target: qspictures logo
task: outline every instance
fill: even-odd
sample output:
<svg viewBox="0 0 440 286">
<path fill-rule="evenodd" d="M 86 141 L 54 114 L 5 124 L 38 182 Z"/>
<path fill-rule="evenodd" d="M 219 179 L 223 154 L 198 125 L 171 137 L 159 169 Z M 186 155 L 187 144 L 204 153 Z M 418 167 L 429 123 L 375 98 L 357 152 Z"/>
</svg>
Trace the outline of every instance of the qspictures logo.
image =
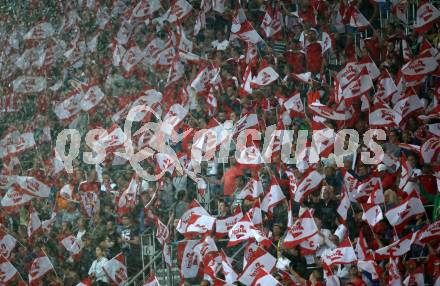
<svg viewBox="0 0 440 286">
<path fill-rule="evenodd" d="M 333 152 L 333 157 L 338 167 L 342 167 L 346 157 L 355 154 L 361 145 L 359 133 L 353 129 L 343 129 L 336 132 L 332 129 L 315 130 L 311 135 L 311 144 L 307 144 L 309 136 L 308 130 L 299 130 L 297 135 L 293 130 L 278 130 L 273 126 L 267 127 L 264 133 L 252 128 L 244 128 L 236 122 L 229 120 L 213 128 L 198 130 L 192 137 L 191 157 L 188 164 L 183 164 L 177 155 L 174 146 L 192 134 L 193 128 L 181 133 L 177 133 L 174 127 L 180 123 L 184 116 L 178 112 L 168 112 L 164 119 L 152 108 L 147 104 L 140 104 L 131 107 L 126 117 L 123 131 L 119 126 L 110 132 L 101 128 L 89 130 L 85 137 L 85 143 L 91 148 L 93 152 L 84 152 L 82 157 L 84 162 L 88 164 L 99 164 L 105 160 L 108 149 L 116 146 L 123 147 L 124 152 L 116 151 L 115 155 L 127 159 L 137 175 L 148 181 L 159 181 L 168 169 L 162 169 L 160 173 L 150 173 L 142 167 L 141 162 L 149 158 L 159 156 L 165 160 L 167 166 L 173 166 L 178 175 L 187 174 L 194 179 L 201 171 L 201 163 L 212 161 L 220 163 L 225 163 L 229 160 L 232 142 L 235 144 L 235 158 L 238 163 L 247 165 L 270 164 L 275 152 L 280 152 L 282 162 L 289 165 L 301 162 L 318 163 L 321 159 L 320 155 L 330 147 Z M 69 173 L 73 172 L 72 161 L 78 157 L 81 143 L 81 136 L 78 130 L 72 129 L 65 129 L 57 135 L 56 151 L 64 166 L 65 170 Z M 386 139 L 386 132 L 381 129 L 370 129 L 363 134 L 362 142 L 366 150 L 361 151 L 361 162 L 365 164 L 378 164 L 382 162 L 384 155 L 382 147 L 375 140 L 382 141 Z M 137 132 L 132 133 L 133 123 L 142 121 L 148 113 L 156 120 L 145 123 Z M 254 141 L 263 142 L 261 150 L 254 145 L 249 146 L 249 137 Z M 140 138 L 145 140 L 134 140 Z"/>
</svg>

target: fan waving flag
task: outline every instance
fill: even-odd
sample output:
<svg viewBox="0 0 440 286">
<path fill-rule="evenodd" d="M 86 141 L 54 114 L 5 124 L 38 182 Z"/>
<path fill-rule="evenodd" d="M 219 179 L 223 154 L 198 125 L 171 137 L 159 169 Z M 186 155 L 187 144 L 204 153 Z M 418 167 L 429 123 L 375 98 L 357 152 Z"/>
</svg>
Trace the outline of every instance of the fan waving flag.
<svg viewBox="0 0 440 286">
<path fill-rule="evenodd" d="M 231 284 L 237 281 L 238 275 L 233 268 L 231 264 L 230 258 L 226 256 L 226 255 L 222 249 L 220 253 L 221 254 L 222 262 L 221 261 L 222 268 L 225 278 L 225 280 L 226 282 Z"/>
<path fill-rule="evenodd" d="M 356 28 L 360 29 L 364 29 L 371 25 L 370 23 L 360 11 L 356 8 L 354 8 L 351 12 L 349 25 Z"/>
<path fill-rule="evenodd" d="M 315 223 L 314 219 L 309 210 L 305 210 L 301 215 L 297 221 L 291 226 L 288 229 L 287 235 L 284 240 L 284 246 L 288 248 L 293 248 L 297 245 L 318 233 L 318 229 Z"/>
<path fill-rule="evenodd" d="M 323 263 L 326 265 L 331 267 L 331 266 L 339 264 L 349 264 L 353 262 L 357 261 L 357 257 L 350 240 L 348 238 L 342 242 L 339 246 L 338 248 L 331 250 L 327 250 L 322 254 L 321 258 Z"/>
<path fill-rule="evenodd" d="M 127 271 L 127 267 L 126 269 L 124 254 L 120 253 L 114 257 L 110 260 L 109 259 L 103 267 L 103 270 L 111 282 L 116 285 L 122 285 L 128 280 Z"/>
</svg>

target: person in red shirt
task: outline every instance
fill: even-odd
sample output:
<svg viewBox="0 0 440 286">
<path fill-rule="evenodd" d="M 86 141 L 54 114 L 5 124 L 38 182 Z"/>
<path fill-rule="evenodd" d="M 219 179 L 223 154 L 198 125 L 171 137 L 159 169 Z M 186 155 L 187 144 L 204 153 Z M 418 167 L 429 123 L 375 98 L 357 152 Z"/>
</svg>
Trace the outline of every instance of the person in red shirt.
<svg viewBox="0 0 440 286">
<path fill-rule="evenodd" d="M 317 41 L 317 34 L 316 30 L 311 29 L 306 35 L 308 44 L 306 48 L 307 67 L 307 71 L 317 74 L 322 73 L 324 66 L 324 59 L 322 55 L 322 48 L 321 44 Z"/>
<path fill-rule="evenodd" d="M 301 44 L 299 40 L 293 39 L 291 44 L 288 48 L 288 50 L 284 53 L 284 57 L 285 57 L 288 64 L 287 66 L 291 67 L 291 72 L 297 74 L 304 73 L 306 69 L 306 56 L 303 50 L 302 49 Z"/>
</svg>

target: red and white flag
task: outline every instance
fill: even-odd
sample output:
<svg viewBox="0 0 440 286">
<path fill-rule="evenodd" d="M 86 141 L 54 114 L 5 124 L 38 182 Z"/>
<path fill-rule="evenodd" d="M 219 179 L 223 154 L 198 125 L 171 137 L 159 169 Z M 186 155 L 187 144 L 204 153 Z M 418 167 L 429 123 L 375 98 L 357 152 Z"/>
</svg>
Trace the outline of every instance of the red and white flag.
<svg viewBox="0 0 440 286">
<path fill-rule="evenodd" d="M 33 132 L 29 132 L 21 133 L 17 130 L 14 130 L 6 135 L 0 142 L 0 159 L 3 159 L 9 156 L 15 155 L 35 146 L 36 145 Z"/>
<path fill-rule="evenodd" d="M 251 69 L 251 65 L 247 65 L 247 66 L 243 75 L 242 81 L 240 86 L 239 95 L 241 96 L 245 96 L 249 94 L 252 94 L 253 90 L 251 86 L 251 83 L 253 78 Z"/>
<path fill-rule="evenodd" d="M 411 273 L 404 279 L 403 284 L 404 286 L 421 285 L 425 285 L 424 276 L 424 268 L 421 266 L 419 266 Z"/>
<path fill-rule="evenodd" d="M 245 22 L 240 23 L 233 21 L 231 28 L 231 36 L 230 40 L 234 39 L 236 37 L 248 43 L 255 44 L 257 44 L 263 41 L 263 40 L 256 30 L 253 28 L 251 23 L 247 20 L 243 21 Z"/>
<path fill-rule="evenodd" d="M 407 159 L 405 154 L 403 153 L 402 152 L 401 163 L 401 171 L 399 185 L 399 189 L 403 190 L 403 189 L 407 183 L 410 177 L 410 169 L 407 163 Z"/>
<path fill-rule="evenodd" d="M 384 104 L 375 104 L 373 107 L 373 111 L 370 112 L 369 117 L 369 123 L 371 126 L 384 128 L 387 127 L 391 127 L 398 126 L 402 119 L 401 114 L 392 109 L 388 106 Z"/>
<path fill-rule="evenodd" d="M 133 8 L 132 12 L 131 17 L 138 18 L 143 18 L 152 16 L 154 12 L 158 11 L 162 6 L 161 5 L 160 0 L 142 0 Z"/>
<path fill-rule="evenodd" d="M 0 255 L 8 259 L 9 258 L 12 251 L 15 248 L 17 241 L 13 236 L 5 232 L 3 228 L 0 228 Z"/>
<path fill-rule="evenodd" d="M 117 210 L 119 214 L 125 214 L 129 212 L 131 208 L 135 207 L 136 201 L 137 193 L 140 186 L 138 180 L 137 181 L 135 177 L 133 177 L 130 182 L 127 188 L 118 199 Z"/>
<path fill-rule="evenodd" d="M 259 67 L 259 69 L 257 75 L 252 79 L 250 83 L 250 87 L 253 89 L 257 89 L 266 86 L 270 84 L 279 78 L 278 74 L 272 67 L 268 65 L 265 59 L 263 59 Z"/>
<path fill-rule="evenodd" d="M 364 29 L 371 25 L 370 23 L 365 17 L 357 8 L 353 8 L 351 12 L 349 25 L 356 28 L 360 29 Z"/>
<path fill-rule="evenodd" d="M 11 284 L 9 283 L 19 276 L 17 269 L 8 261 L 8 259 L 1 255 L 0 256 L 0 284 L 3 285 L 9 285 Z"/>
<path fill-rule="evenodd" d="M 420 1 L 418 7 L 416 17 L 416 21 L 414 25 L 414 29 L 420 34 L 427 32 L 438 19 L 440 16 L 440 11 L 433 5 L 428 1 L 426 0 L 422 0 L 424 1 Z"/>
<path fill-rule="evenodd" d="M 183 279 L 190 278 L 195 278 L 199 271 L 199 263 L 198 256 L 194 249 L 197 244 L 199 244 L 199 240 L 187 240 L 178 243 L 178 261 L 181 275 Z"/>
<path fill-rule="evenodd" d="M 108 277 L 112 284 L 118 285 L 122 285 L 128 280 L 126 263 L 125 262 L 125 258 L 123 254 L 124 253 L 119 253 L 114 257 L 106 262 L 107 263 L 103 266 L 103 270 L 107 277 Z"/>
<path fill-rule="evenodd" d="M 418 81 L 423 78 L 437 69 L 438 65 L 437 61 L 431 56 L 422 56 L 424 57 L 419 57 L 412 60 L 405 64 L 401 69 L 404 79 L 408 82 Z"/>
<path fill-rule="evenodd" d="M 288 248 L 293 248 L 297 245 L 305 241 L 311 237 L 318 233 L 318 229 L 316 225 L 313 217 L 309 210 L 305 210 L 298 219 L 293 225 L 288 227 L 287 234 L 284 240 L 284 246 Z"/>
<path fill-rule="evenodd" d="M 60 196 L 65 199 L 70 200 L 74 200 L 74 188 L 71 184 L 67 184 L 63 186 L 60 191 Z"/>
<path fill-rule="evenodd" d="M 155 274 L 153 273 L 147 280 L 143 285 L 144 286 L 160 286 L 159 281 L 157 279 Z"/>
<path fill-rule="evenodd" d="M 419 97 L 416 95 L 412 95 L 410 96 L 405 98 L 399 101 L 394 105 L 393 110 L 397 112 L 401 117 L 401 122 L 408 118 L 409 116 L 415 112 L 419 111 L 423 109 L 423 104 Z"/>
<path fill-rule="evenodd" d="M 391 286 L 401 286 L 402 284 L 402 279 L 398 265 L 398 258 L 389 257 L 391 258 L 387 267 L 388 274 L 388 285 Z"/>
<path fill-rule="evenodd" d="M 230 216 L 226 218 L 221 219 L 217 218 L 215 223 L 216 229 L 216 237 L 222 237 L 228 235 L 229 230 L 239 221 L 243 218 L 243 215 L 242 210 L 240 205 L 238 205 L 233 215 Z"/>
<path fill-rule="evenodd" d="M 416 238 L 416 233 L 411 233 L 394 242 L 390 244 L 375 251 L 375 259 L 385 259 L 391 256 L 392 257 L 399 257 L 404 255 L 411 249 L 411 245 L 412 245 Z"/>
<path fill-rule="evenodd" d="M 263 192 L 263 187 L 262 183 L 259 178 L 250 178 L 246 185 L 245 186 L 237 195 L 237 199 L 242 199 L 242 200 L 246 199 L 250 200 L 257 199 Z"/>
<path fill-rule="evenodd" d="M 433 240 L 440 238 L 440 222 L 439 220 L 421 229 L 418 234 L 417 240 L 423 243 L 426 243 Z"/>
<path fill-rule="evenodd" d="M 350 119 L 351 116 L 347 116 L 346 112 L 345 111 L 341 112 L 337 111 L 331 107 L 322 104 L 318 102 L 313 102 L 310 106 L 309 104 L 309 109 L 312 113 L 317 115 L 321 117 L 337 121 L 344 121 Z"/>
<path fill-rule="evenodd" d="M 199 234 L 203 235 L 206 234 L 210 234 L 212 231 L 216 220 L 215 218 L 208 215 L 203 215 L 195 214 L 196 213 L 192 214 L 187 223 L 187 228 L 185 233 L 182 233 L 186 236 L 188 235 Z"/>
<path fill-rule="evenodd" d="M 404 223 L 411 218 L 416 215 L 426 213 L 423 204 L 414 190 L 406 199 L 401 202 L 401 204 L 387 211 L 385 215 L 389 222 L 393 226 L 398 226 Z"/>
<path fill-rule="evenodd" d="M 50 191 L 50 187 L 38 180 L 34 177 L 20 176 L 16 176 L 16 178 L 15 183 L 18 188 L 18 190 L 30 195 L 41 198 L 45 198 L 49 197 Z"/>
<path fill-rule="evenodd" d="M 261 210 L 262 210 L 268 213 L 272 213 L 275 206 L 280 203 L 286 198 L 284 195 L 282 190 L 275 177 L 272 177 L 266 193 L 261 203 Z"/>
<path fill-rule="evenodd" d="M 377 87 L 375 97 L 379 98 L 384 101 L 386 101 L 393 97 L 397 92 L 399 92 L 397 87 L 393 79 L 387 70 L 384 70 L 380 76 L 377 83 Z"/>
<path fill-rule="evenodd" d="M 343 91 L 342 95 L 345 100 L 349 100 L 355 98 L 357 98 L 366 93 L 370 91 L 373 87 L 372 77 L 371 76 L 367 67 L 365 65 L 359 72 L 353 81 L 351 81 L 344 89 L 343 87 Z"/>
<path fill-rule="evenodd" d="M 282 13 L 278 9 L 274 9 L 270 4 L 266 8 L 266 13 L 260 26 L 266 38 L 270 38 L 281 32 L 282 28 L 282 21 L 283 17 Z"/>
<path fill-rule="evenodd" d="M 24 35 L 23 39 L 26 40 L 39 40 L 47 38 L 51 36 L 55 33 L 55 30 L 50 22 L 43 22 L 38 24 L 33 27 Z"/>
<path fill-rule="evenodd" d="M 238 275 L 233 268 L 231 264 L 231 259 L 225 254 L 223 250 L 222 249 L 220 253 L 222 260 L 222 270 L 224 274 L 226 282 L 231 284 L 237 281 Z"/>
<path fill-rule="evenodd" d="M 259 269 L 263 269 L 267 272 L 270 273 L 276 264 L 276 259 L 269 253 L 260 247 L 253 253 L 253 254 L 250 258 L 246 266 L 243 270 L 242 274 L 239 276 L 238 281 L 245 285 L 252 285 L 252 283 L 255 279 L 257 275 Z"/>
<path fill-rule="evenodd" d="M 283 285 L 277 280 L 263 268 L 258 268 L 257 271 L 255 278 L 251 285 L 254 286 L 278 286 Z"/>
<path fill-rule="evenodd" d="M 349 264 L 353 262 L 357 261 L 357 257 L 350 240 L 351 239 L 347 238 L 338 246 L 338 248 L 331 250 L 327 250 L 322 254 L 321 258 L 323 263 L 330 267 L 334 265 L 341 264 Z"/>
<path fill-rule="evenodd" d="M 228 247 L 236 245 L 244 241 L 255 240 L 258 242 L 267 243 L 268 240 L 265 234 L 258 228 L 253 224 L 249 216 L 250 215 L 246 215 L 230 229 L 228 233 L 229 240 L 228 243 Z"/>
<path fill-rule="evenodd" d="M 80 253 L 81 251 L 81 247 L 76 239 L 77 238 L 73 235 L 69 235 L 65 237 L 60 241 L 60 242 L 63 247 L 69 252 L 74 255 L 76 255 Z"/>
<path fill-rule="evenodd" d="M 324 178 L 324 176 L 322 175 L 317 171 L 313 169 L 309 169 L 309 170 L 305 172 L 304 176 L 298 183 L 293 186 L 294 201 L 297 202 L 302 202 L 302 201 L 307 195 L 315 190 L 321 183 Z"/>
<path fill-rule="evenodd" d="M 192 7 L 190 3 L 185 0 L 176 0 L 165 14 L 165 19 L 169 21 L 170 23 L 174 23 L 178 21 L 182 21 L 185 17 L 189 15 L 193 8 Z"/>
<path fill-rule="evenodd" d="M 256 200 L 253 206 L 247 213 L 252 222 L 255 226 L 261 226 L 263 222 L 263 220 L 261 210 L 261 204 L 259 199 L 257 200 Z"/>
<path fill-rule="evenodd" d="M 373 204 L 363 204 L 363 211 L 362 220 L 366 221 L 371 227 L 373 227 L 379 222 L 383 220 L 383 214 L 381 209 L 379 205 Z"/>
<path fill-rule="evenodd" d="M 343 221 L 346 221 L 349 208 L 350 208 L 351 204 L 348 193 L 343 186 L 342 197 L 340 198 L 340 202 L 338 207 L 337 210 L 336 210 L 339 215 Z"/>
<path fill-rule="evenodd" d="M 12 83 L 13 87 L 13 91 L 16 93 L 24 93 L 22 94 L 31 93 L 36 93 L 44 91 L 46 88 L 47 83 L 45 78 L 41 77 L 33 76 L 18 76 Z"/>
<path fill-rule="evenodd" d="M 30 238 L 36 233 L 42 230 L 42 224 L 37 211 L 31 206 L 29 209 L 29 213 L 27 229 L 27 233 L 29 238 Z"/>
<path fill-rule="evenodd" d="M 186 211 L 182 216 L 179 221 L 177 226 L 176 229 L 179 233 L 183 234 L 185 233 L 187 229 L 188 223 L 192 215 L 195 214 L 202 216 L 210 216 L 210 214 L 195 200 L 193 200 L 188 207 Z"/>
<path fill-rule="evenodd" d="M 440 137 L 432 137 L 426 141 L 425 142 L 421 147 L 421 152 L 423 160 L 425 164 L 429 164 L 434 162 L 438 159 L 440 152 Z"/>
<path fill-rule="evenodd" d="M 1 201 L 1 205 L 3 209 L 4 210 L 8 212 L 13 212 L 17 211 L 20 207 L 29 202 L 34 198 L 33 196 L 26 194 L 16 189 L 18 188 L 14 187 L 13 187 L 9 189 L 3 197 Z"/>
<path fill-rule="evenodd" d="M 37 257 L 33 260 L 29 270 L 28 277 L 30 286 L 34 286 L 39 285 L 39 280 L 50 271 L 54 269 L 54 268 L 50 260 L 43 251 L 40 251 Z"/>
<path fill-rule="evenodd" d="M 135 45 L 129 49 L 127 49 L 121 61 L 122 67 L 128 72 L 135 66 L 144 58 L 145 54 L 144 55 L 144 50 L 142 50 L 136 45 Z"/>
</svg>

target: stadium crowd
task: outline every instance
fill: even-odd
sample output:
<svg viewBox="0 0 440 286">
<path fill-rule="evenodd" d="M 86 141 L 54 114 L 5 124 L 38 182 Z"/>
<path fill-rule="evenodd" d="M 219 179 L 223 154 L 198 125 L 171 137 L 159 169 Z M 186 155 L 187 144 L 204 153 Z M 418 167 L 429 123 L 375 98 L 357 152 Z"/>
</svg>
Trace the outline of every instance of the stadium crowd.
<svg viewBox="0 0 440 286">
<path fill-rule="evenodd" d="M 153 233 L 167 263 L 159 268 L 179 267 L 181 285 L 440 285 L 440 225 L 438 221 L 440 202 L 440 55 L 439 12 L 436 1 L 310 0 L 108 0 L 40 1 L 28 0 L 1 4 L 0 42 L 1 99 L 0 150 L 1 167 L 0 182 L 0 285 L 122 285 L 142 269 L 141 251 L 141 236 Z M 160 152 L 140 163 L 150 173 L 161 174 L 155 182 L 142 179 L 123 154 L 127 140 L 123 131 L 129 108 L 147 104 L 155 112 L 140 112 L 132 133 L 148 122 L 159 122 L 156 114 L 172 129 L 161 137 L 145 132 L 132 136 L 136 152 L 163 139 L 176 152 L 182 171 Z M 262 141 L 247 138 L 245 151 L 236 156 L 238 130 L 256 129 L 262 133 L 275 129 L 294 131 L 292 150 L 296 150 L 300 129 L 309 131 L 305 145 L 310 149 L 293 165 L 281 159 L 281 146 L 286 143 L 275 136 L 269 136 L 273 153 L 265 154 Z M 235 124 L 231 146 L 224 162 L 207 161 L 197 165 L 194 151 L 209 147 L 219 157 L 221 143 L 193 137 L 197 131 L 210 130 L 218 135 L 229 119 Z M 58 135 L 65 129 L 77 129 L 82 139 L 71 173 L 62 163 L 63 155 L 56 151 Z M 335 132 L 352 128 L 359 133 L 359 150 L 345 156 L 341 166 L 334 154 Z M 379 163 L 364 164 L 360 153 L 373 149 L 364 135 L 370 128 L 383 129 L 386 139 L 374 132 L 373 139 L 385 151 Z M 96 145 L 86 145 L 86 134 L 97 127 L 108 132 L 91 136 L 107 153 L 101 162 L 87 163 L 82 154 L 96 154 Z M 153 267 L 144 270 L 147 285 L 158 285 Z M 175 141 L 171 131 L 188 135 Z M 313 147 L 321 160 L 310 160 Z M 346 137 L 342 144 L 351 144 Z M 200 172 L 192 173 L 198 165 Z"/>
</svg>

